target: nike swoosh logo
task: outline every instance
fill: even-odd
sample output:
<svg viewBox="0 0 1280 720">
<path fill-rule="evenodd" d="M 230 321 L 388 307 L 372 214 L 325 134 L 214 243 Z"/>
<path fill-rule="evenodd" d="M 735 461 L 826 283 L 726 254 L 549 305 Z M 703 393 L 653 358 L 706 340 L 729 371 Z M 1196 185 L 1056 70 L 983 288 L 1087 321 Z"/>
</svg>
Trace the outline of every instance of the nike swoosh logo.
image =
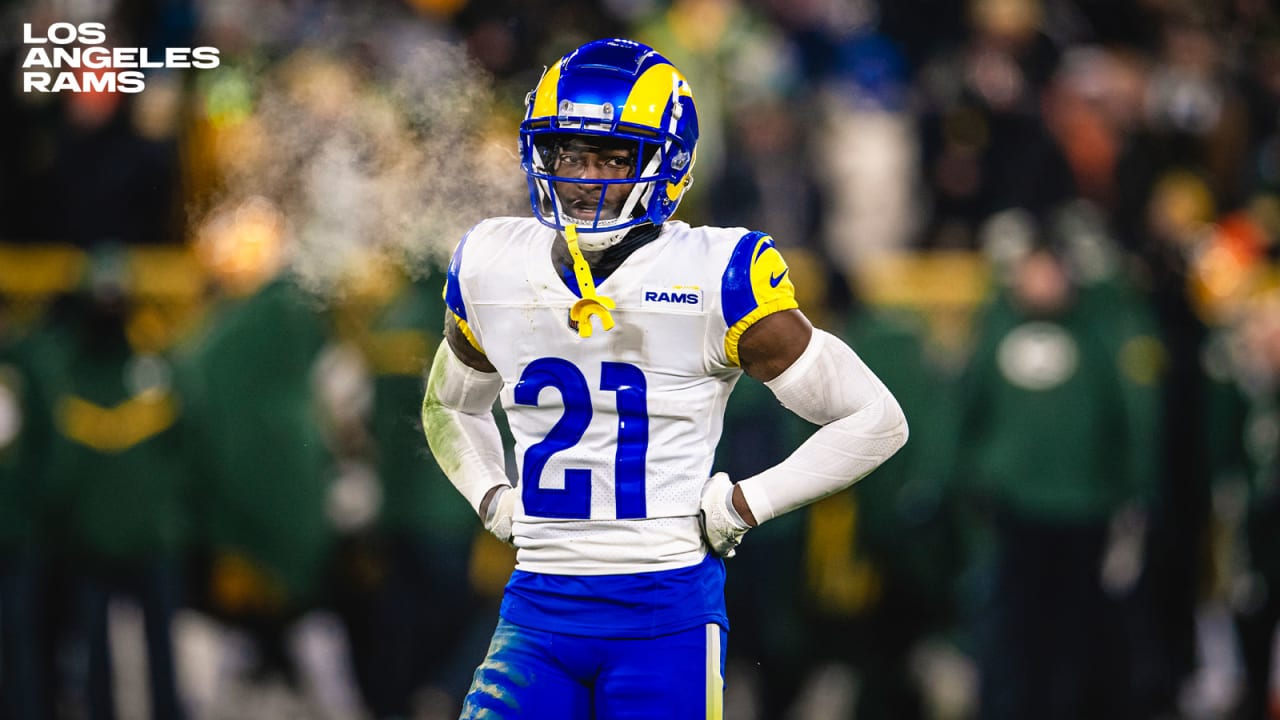
<svg viewBox="0 0 1280 720">
<path fill-rule="evenodd" d="M 780 275 L 774 276 L 771 273 L 769 280 L 771 287 L 776 288 L 789 271 L 789 268 L 786 268 Z"/>
</svg>

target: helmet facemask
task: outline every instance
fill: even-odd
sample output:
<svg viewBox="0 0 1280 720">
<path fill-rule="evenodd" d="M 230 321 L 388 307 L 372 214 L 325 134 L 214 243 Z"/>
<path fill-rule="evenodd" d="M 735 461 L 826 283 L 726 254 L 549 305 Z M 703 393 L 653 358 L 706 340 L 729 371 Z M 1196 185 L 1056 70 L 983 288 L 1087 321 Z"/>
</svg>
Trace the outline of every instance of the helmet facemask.
<svg viewBox="0 0 1280 720">
<path fill-rule="evenodd" d="M 656 141 L 590 133 L 575 134 L 543 133 L 534 135 L 530 177 L 535 210 L 542 222 L 562 229 L 568 225 L 577 225 L 581 246 L 587 250 L 600 250 L 616 244 L 631 227 L 651 221 L 646 209 L 661 178 L 659 171 L 662 161 L 659 145 Z M 618 195 L 619 186 L 631 186 L 625 195 Z M 590 170 L 585 166 L 589 163 L 600 166 L 599 170 Z M 610 166 L 618 169 L 611 177 Z"/>
</svg>

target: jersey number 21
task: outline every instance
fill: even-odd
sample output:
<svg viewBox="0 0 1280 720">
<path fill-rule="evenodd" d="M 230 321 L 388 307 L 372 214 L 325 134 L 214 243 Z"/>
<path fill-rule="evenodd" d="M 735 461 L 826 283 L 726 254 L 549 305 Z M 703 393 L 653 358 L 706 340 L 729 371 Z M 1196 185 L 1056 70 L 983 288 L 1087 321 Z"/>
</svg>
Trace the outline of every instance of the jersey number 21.
<svg viewBox="0 0 1280 720">
<path fill-rule="evenodd" d="M 564 413 L 543 440 L 529 447 L 525 452 L 521 480 L 523 502 L 526 513 L 536 516 L 569 519 L 589 519 L 591 508 L 591 470 L 566 468 L 563 489 L 541 487 L 540 478 L 551 456 L 578 443 L 589 426 L 593 414 L 590 388 L 584 375 L 574 364 L 561 358 L 547 357 L 533 361 L 525 368 L 514 390 L 514 402 L 521 405 L 537 406 L 540 392 L 547 387 L 555 388 L 562 396 Z M 648 441 L 648 421 L 645 376 L 639 368 L 626 363 L 604 362 L 602 366 L 600 390 L 616 393 L 618 428 L 615 474 L 616 515 L 619 519 L 642 518 L 646 516 L 645 486 L 645 463 Z"/>
</svg>

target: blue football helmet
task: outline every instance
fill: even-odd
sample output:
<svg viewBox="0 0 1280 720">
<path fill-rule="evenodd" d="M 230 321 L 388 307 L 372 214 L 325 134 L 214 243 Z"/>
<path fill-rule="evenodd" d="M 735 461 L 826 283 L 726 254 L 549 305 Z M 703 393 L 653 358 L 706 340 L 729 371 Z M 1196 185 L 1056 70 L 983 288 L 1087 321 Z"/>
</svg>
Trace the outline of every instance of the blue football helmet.
<svg viewBox="0 0 1280 720">
<path fill-rule="evenodd" d="M 672 215 L 691 182 L 698 131 L 697 115 L 691 88 L 679 70 L 653 48 L 626 39 L 606 39 L 585 44 L 547 68 L 534 91 L 526 99 L 526 115 L 520 127 L 521 163 L 527 175 L 533 214 L 544 224 L 560 230 L 571 224 L 577 226 L 581 245 L 586 249 L 603 249 L 619 242 L 629 228 L 645 223 L 662 224 Z M 631 176 L 622 178 L 590 178 L 555 175 L 554 152 L 574 136 L 595 136 L 601 143 L 622 144 L 635 150 Z M 605 204 L 606 193 L 601 192 L 594 219 L 584 220 L 567 215 L 554 187 L 555 183 L 598 185 L 635 184 L 616 214 Z"/>
</svg>

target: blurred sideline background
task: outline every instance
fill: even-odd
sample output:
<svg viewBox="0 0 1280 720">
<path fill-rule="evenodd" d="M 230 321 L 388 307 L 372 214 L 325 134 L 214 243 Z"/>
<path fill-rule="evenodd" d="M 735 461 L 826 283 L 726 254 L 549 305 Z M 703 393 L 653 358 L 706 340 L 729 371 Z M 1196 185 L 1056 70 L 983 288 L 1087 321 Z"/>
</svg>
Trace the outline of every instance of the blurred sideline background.
<svg viewBox="0 0 1280 720">
<path fill-rule="evenodd" d="M 726 718 L 756 718 L 1280 718 L 1276 625 L 1280 612 L 1280 500 L 1276 382 L 1280 372 L 1280 13 L 1269 0 L 375 0 L 0 0 L 0 588 L 0 718 L 451 718 L 482 655 L 513 555 L 487 537 L 430 458 L 417 423 L 424 368 L 440 339 L 442 267 L 462 233 L 484 216 L 528 213 L 515 145 L 524 99 L 546 64 L 585 41 L 618 34 L 653 44 L 692 80 L 702 128 L 694 184 L 677 218 L 770 231 L 791 265 L 802 307 L 817 324 L 845 337 L 897 393 L 912 423 L 909 447 L 855 488 L 754 531 L 729 567 L 730 636 Z M 105 22 L 111 46 L 219 48 L 218 69 L 149 72 L 144 93 L 22 94 L 22 23 Z M 780 460 L 811 431 L 745 377 L 732 397 L 716 467 L 739 479 Z"/>
</svg>

